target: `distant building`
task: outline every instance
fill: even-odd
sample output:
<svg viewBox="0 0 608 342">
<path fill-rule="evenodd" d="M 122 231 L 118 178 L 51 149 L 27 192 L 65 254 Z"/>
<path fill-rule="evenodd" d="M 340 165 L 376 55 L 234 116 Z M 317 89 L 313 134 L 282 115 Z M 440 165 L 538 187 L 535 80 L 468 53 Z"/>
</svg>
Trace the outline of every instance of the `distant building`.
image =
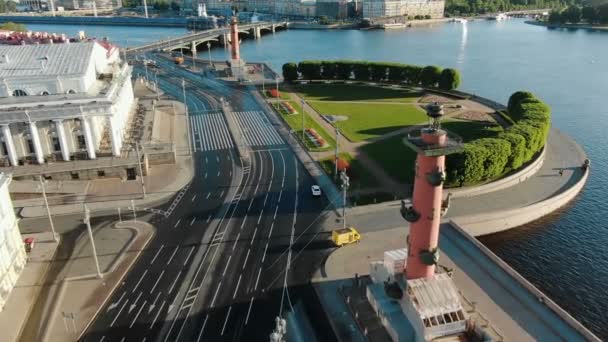
<svg viewBox="0 0 608 342">
<path fill-rule="evenodd" d="M 316 15 L 319 17 L 323 16 L 327 16 L 328 18 L 343 19 L 348 17 L 348 2 L 345 0 L 316 0 Z"/>
<path fill-rule="evenodd" d="M 124 131 L 134 103 L 133 91 L 131 81 L 131 67 L 125 62 L 120 60 L 119 49 L 104 40 L 76 43 L 10 46 L 0 44 L 0 166 L 16 166 L 32 163 L 43 164 L 50 161 L 66 161 L 74 159 L 96 159 L 98 155 L 120 156 Z"/>
<path fill-rule="evenodd" d="M 444 10 L 445 0 L 363 0 L 362 5 L 362 17 L 370 19 L 384 17 L 406 16 L 410 17 L 430 15 L 433 18 L 442 18 L 444 14 Z"/>
<path fill-rule="evenodd" d="M 18 278 L 26 263 L 26 254 L 19 230 L 9 194 L 9 190 L 10 176 L 0 172 L 0 311 L 2 310 Z"/>
</svg>

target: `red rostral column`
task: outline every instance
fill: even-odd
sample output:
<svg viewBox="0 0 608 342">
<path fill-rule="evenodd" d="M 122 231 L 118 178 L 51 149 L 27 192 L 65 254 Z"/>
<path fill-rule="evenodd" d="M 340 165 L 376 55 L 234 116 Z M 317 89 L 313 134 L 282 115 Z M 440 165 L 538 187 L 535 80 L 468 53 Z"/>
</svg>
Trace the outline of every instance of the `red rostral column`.
<svg viewBox="0 0 608 342">
<path fill-rule="evenodd" d="M 426 106 L 427 114 L 430 119 L 430 125 L 414 136 L 410 136 L 405 140 L 406 144 L 417 152 L 414 188 L 411 207 L 407 208 L 402 201 L 402 214 L 405 219 L 410 222 L 410 232 L 408 238 L 408 253 L 405 271 L 407 279 L 428 278 L 433 276 L 435 272 L 435 267 L 438 261 L 438 249 L 439 229 L 442 212 L 443 193 L 443 183 L 445 179 L 445 155 L 462 151 L 462 145 L 459 138 L 440 128 L 440 120 L 443 115 L 443 109 L 441 105 L 434 103 Z"/>
<path fill-rule="evenodd" d="M 232 61 L 239 61 L 240 59 L 239 48 L 239 39 L 238 34 L 237 19 L 236 17 L 232 17 L 230 25 L 230 29 L 231 51 L 231 57 Z"/>
</svg>

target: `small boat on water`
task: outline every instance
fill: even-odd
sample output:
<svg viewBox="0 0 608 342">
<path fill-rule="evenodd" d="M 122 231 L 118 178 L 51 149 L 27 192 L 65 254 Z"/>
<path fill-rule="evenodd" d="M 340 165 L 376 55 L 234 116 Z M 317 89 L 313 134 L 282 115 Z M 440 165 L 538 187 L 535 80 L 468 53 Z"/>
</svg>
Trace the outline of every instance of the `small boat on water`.
<svg viewBox="0 0 608 342">
<path fill-rule="evenodd" d="M 450 21 L 452 22 L 465 24 L 469 21 L 467 19 L 461 18 L 454 18 Z"/>
<path fill-rule="evenodd" d="M 508 15 L 504 13 L 498 13 L 497 15 L 488 17 L 489 20 L 492 20 L 501 21 L 509 19 Z"/>
</svg>

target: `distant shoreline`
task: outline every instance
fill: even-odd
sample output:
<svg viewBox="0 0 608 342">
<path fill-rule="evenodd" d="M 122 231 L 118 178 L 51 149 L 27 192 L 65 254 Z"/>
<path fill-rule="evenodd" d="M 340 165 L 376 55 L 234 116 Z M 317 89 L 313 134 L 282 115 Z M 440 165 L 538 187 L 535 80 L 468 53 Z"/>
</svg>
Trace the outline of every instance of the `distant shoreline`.
<svg viewBox="0 0 608 342">
<path fill-rule="evenodd" d="M 593 31 L 604 31 L 608 32 L 608 25 L 601 25 L 579 24 L 550 24 L 546 22 L 539 21 L 533 20 L 528 20 L 524 22 L 532 25 L 542 26 L 546 27 L 550 29 L 581 29 Z"/>
</svg>

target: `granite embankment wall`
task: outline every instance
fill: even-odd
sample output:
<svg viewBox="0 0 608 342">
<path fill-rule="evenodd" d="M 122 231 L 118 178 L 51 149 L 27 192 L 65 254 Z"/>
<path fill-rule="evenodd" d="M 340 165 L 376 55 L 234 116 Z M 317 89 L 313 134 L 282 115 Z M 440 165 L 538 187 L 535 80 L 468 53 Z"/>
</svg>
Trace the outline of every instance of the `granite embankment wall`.
<svg viewBox="0 0 608 342">
<path fill-rule="evenodd" d="M 137 26 L 160 27 L 186 27 L 186 17 L 162 18 L 125 17 L 109 17 L 101 16 L 97 17 L 89 16 L 57 16 L 53 17 L 47 16 L 0 16 L 0 22 L 10 22 L 26 24 L 55 24 L 78 25 L 99 25 L 122 26 Z"/>
</svg>

